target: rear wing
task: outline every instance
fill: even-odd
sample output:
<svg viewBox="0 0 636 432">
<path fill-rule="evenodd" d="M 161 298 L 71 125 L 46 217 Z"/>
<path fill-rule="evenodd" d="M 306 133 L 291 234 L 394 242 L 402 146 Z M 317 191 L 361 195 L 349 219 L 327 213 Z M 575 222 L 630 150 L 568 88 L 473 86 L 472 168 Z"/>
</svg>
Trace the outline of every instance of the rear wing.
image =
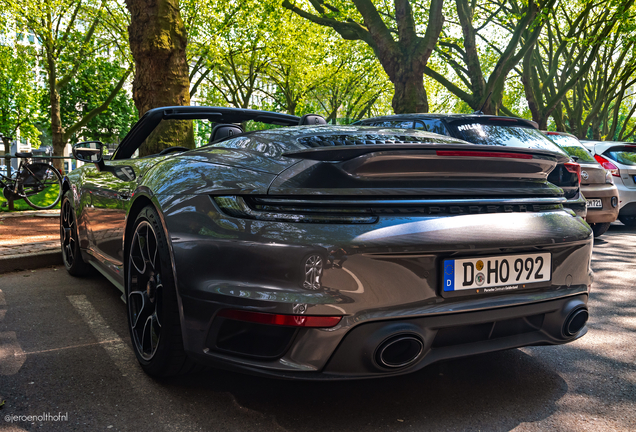
<svg viewBox="0 0 636 432">
<path fill-rule="evenodd" d="M 428 154 L 432 156 L 448 156 L 440 153 L 452 151 L 463 152 L 465 156 L 499 158 L 524 158 L 524 156 L 550 158 L 559 163 L 569 162 L 569 158 L 561 154 L 544 150 L 494 146 L 486 146 L 470 144 L 425 143 L 411 144 L 378 144 L 334 146 L 314 148 L 284 153 L 283 157 L 328 162 L 342 162 L 373 153 L 382 152 L 400 152 L 407 156 L 409 152 L 416 152 L 420 154 Z"/>
</svg>

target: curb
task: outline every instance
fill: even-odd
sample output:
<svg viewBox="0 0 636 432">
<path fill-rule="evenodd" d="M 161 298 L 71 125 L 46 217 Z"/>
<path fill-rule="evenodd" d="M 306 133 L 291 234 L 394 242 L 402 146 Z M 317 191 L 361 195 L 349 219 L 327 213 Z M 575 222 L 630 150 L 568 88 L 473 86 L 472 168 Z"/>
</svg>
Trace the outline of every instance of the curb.
<svg viewBox="0 0 636 432">
<path fill-rule="evenodd" d="M 54 210 L 29 211 L 4 212 L 0 212 L 0 219 L 18 217 L 48 217 L 57 218 L 60 216 L 60 212 L 59 208 Z"/>
<path fill-rule="evenodd" d="M 61 250 L 56 250 L 52 251 L 48 251 L 0 258 L 0 274 L 10 272 L 21 270 L 30 270 L 44 267 L 62 265 L 63 261 L 62 257 Z"/>
</svg>

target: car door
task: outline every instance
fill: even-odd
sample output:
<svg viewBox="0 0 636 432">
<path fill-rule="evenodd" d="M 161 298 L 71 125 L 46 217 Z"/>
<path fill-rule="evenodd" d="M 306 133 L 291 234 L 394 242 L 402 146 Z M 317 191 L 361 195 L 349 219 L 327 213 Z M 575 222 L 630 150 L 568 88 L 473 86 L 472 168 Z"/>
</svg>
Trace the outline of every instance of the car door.
<svg viewBox="0 0 636 432">
<path fill-rule="evenodd" d="M 88 167 L 83 187 L 89 198 L 85 208 L 89 242 L 91 254 L 115 276 L 123 277 L 123 238 L 127 212 L 132 194 L 135 190 L 139 163 L 133 160 L 105 161 L 105 163 L 110 169 L 99 171 L 94 167 Z"/>
</svg>

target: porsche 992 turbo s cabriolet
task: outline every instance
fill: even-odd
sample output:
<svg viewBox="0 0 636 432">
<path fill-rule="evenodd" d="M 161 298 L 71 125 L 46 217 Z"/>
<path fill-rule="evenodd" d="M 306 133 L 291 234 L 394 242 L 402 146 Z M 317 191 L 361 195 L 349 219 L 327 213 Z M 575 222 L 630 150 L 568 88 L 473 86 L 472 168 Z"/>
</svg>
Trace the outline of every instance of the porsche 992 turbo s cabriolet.
<svg viewBox="0 0 636 432">
<path fill-rule="evenodd" d="M 320 116 L 299 117 L 262 111 L 205 107 L 167 107 L 148 111 L 106 161 L 99 141 L 74 145 L 75 158 L 90 163 L 65 176 L 61 220 L 62 252 L 67 271 L 77 276 L 94 266 L 123 292 L 133 349 L 144 371 L 155 376 L 177 375 L 202 364 L 279 377 L 303 379 L 340 379 L 388 376 L 412 372 L 439 360 L 524 346 L 564 344 L 586 334 L 587 301 L 592 279 L 590 264 L 593 236 L 588 224 L 564 207 L 564 191 L 547 181 L 548 174 L 567 157 L 547 150 L 471 144 L 429 132 L 380 127 L 326 125 Z M 265 129 L 246 133 L 241 125 L 265 123 Z M 150 155 L 159 142 L 173 146 Z"/>
</svg>

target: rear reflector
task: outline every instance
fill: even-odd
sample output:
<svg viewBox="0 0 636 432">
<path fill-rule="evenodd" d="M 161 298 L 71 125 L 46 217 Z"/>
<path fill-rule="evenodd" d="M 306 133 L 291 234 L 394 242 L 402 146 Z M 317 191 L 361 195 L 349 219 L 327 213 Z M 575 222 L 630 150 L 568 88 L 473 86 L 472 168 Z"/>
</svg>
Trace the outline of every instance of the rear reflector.
<svg viewBox="0 0 636 432">
<path fill-rule="evenodd" d="M 611 172 L 612 176 L 619 177 L 620 177 L 620 171 L 618 167 L 611 162 L 605 158 L 597 154 L 598 155 L 594 155 L 595 160 L 600 163 L 603 168 L 610 172 Z"/>
<path fill-rule="evenodd" d="M 526 159 L 533 159 L 532 155 L 525 154 L 511 153 L 490 152 L 478 151 L 461 151 L 441 150 L 437 150 L 436 153 L 439 156 L 448 156 L 471 157 L 501 158 Z"/>
<path fill-rule="evenodd" d="M 579 186 L 581 183 L 581 166 L 577 163 L 565 163 L 564 166 L 568 172 L 573 173 L 577 175 Z"/>
<path fill-rule="evenodd" d="M 341 320 L 343 316 L 317 316 L 289 315 L 273 314 L 240 310 L 226 309 L 219 312 L 217 316 L 230 319 L 270 325 L 290 326 L 295 327 L 326 328 L 335 327 Z"/>
</svg>

